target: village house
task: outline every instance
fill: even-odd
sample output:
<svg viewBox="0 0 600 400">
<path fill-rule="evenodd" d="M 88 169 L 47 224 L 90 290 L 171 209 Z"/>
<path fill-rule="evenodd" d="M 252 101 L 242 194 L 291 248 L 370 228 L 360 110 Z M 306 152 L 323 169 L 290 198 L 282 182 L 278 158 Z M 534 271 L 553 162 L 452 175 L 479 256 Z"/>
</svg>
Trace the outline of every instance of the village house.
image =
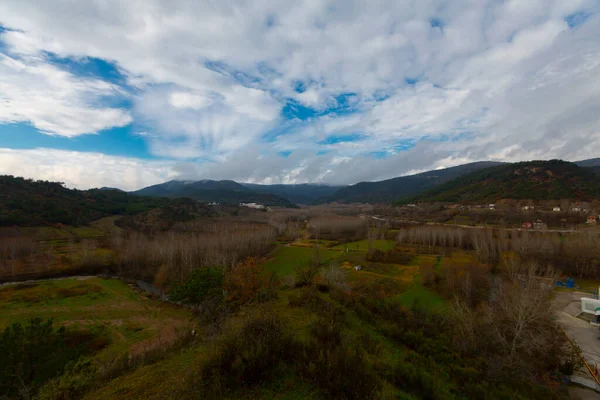
<svg viewBox="0 0 600 400">
<path fill-rule="evenodd" d="M 561 207 L 559 206 L 554 206 L 553 208 L 553 212 L 559 212 L 561 211 Z"/>
<path fill-rule="evenodd" d="M 535 220 L 537 221 L 533 222 L 533 228 L 536 230 L 546 230 L 547 228 L 547 224 L 544 222 L 540 220 Z"/>
<path fill-rule="evenodd" d="M 525 205 L 520 208 L 524 211 L 532 211 L 534 210 L 534 206 L 529 205 Z"/>
<path fill-rule="evenodd" d="M 526 221 L 528 222 L 523 222 L 522 225 L 522 229 L 531 229 L 533 226 L 532 222 L 530 222 Z"/>
<path fill-rule="evenodd" d="M 596 224 L 597 222 L 597 217 L 595 215 L 591 215 L 587 217 L 587 224 Z"/>
<path fill-rule="evenodd" d="M 576 202 L 571 209 L 572 212 L 586 212 L 587 210 L 587 204 L 582 202 Z"/>
</svg>

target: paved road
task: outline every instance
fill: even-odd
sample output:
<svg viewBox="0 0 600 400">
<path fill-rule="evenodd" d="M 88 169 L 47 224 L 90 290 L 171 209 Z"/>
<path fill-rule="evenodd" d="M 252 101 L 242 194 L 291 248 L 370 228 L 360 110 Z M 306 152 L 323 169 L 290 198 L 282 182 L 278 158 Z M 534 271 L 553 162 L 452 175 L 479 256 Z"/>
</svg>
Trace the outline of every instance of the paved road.
<svg viewBox="0 0 600 400">
<path fill-rule="evenodd" d="M 574 340 L 581 348 L 582 354 L 586 361 L 593 369 L 596 364 L 600 370 L 600 341 L 598 338 L 600 335 L 600 331 L 598 327 L 576 317 L 581 311 L 580 300 L 581 297 L 589 297 L 589 293 L 579 292 L 557 292 L 555 301 L 559 307 L 557 314 L 557 319 L 559 324 L 573 341 Z M 585 366 L 575 374 L 584 379 L 593 380 Z"/>
</svg>

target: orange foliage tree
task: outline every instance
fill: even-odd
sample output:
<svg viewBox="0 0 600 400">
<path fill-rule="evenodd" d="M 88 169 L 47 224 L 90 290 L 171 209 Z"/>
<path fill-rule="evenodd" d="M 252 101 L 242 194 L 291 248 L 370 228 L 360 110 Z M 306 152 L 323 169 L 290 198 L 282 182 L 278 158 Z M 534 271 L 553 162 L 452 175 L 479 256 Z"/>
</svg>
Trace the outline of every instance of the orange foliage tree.
<svg viewBox="0 0 600 400">
<path fill-rule="evenodd" d="M 227 294 L 229 301 L 235 302 L 241 304 L 245 304 L 250 303 L 256 300 L 261 290 L 266 287 L 267 281 L 263 269 L 258 263 L 256 258 L 251 257 L 244 260 L 243 262 L 236 265 L 226 274 L 223 287 Z"/>
</svg>

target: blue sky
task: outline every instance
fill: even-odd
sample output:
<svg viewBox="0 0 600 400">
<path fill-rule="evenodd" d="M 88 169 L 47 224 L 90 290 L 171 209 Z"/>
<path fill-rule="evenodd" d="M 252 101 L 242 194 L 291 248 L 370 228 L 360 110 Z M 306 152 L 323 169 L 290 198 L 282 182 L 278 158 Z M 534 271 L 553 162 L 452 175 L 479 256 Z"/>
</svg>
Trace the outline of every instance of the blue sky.
<svg viewBox="0 0 600 400">
<path fill-rule="evenodd" d="M 246 3 L 235 1 L 225 3 L 97 0 L 77 3 L 30 0 L 5 0 L 0 5 L 0 173 L 62 181 L 72 187 L 114 186 L 131 190 L 170 179 L 234 179 L 240 181 L 275 183 L 317 182 L 339 184 L 381 179 L 479 160 L 511 161 L 546 158 L 582 159 L 598 156 L 593 149 L 600 148 L 600 88 L 596 82 L 600 71 L 600 20 L 597 0 L 541 0 L 537 2 L 482 0 L 474 5 L 467 1 L 339 1 Z"/>
</svg>

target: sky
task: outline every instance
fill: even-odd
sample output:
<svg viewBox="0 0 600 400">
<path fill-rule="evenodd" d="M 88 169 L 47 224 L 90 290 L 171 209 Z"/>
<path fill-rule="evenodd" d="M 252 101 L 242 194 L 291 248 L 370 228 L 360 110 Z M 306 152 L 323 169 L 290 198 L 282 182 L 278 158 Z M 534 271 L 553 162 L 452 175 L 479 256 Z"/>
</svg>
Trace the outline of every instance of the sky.
<svg viewBox="0 0 600 400">
<path fill-rule="evenodd" d="M 306 1 L 148 0 L 1 0 L 0 5 L 0 174 L 64 182 L 66 186 L 82 189 L 105 186 L 132 190 L 173 179 L 231 179 L 243 182 L 348 184 L 394 177 L 481 160 L 513 161 L 559 158 L 571 161 L 600 157 L 600 0 L 376 0 Z"/>
</svg>

